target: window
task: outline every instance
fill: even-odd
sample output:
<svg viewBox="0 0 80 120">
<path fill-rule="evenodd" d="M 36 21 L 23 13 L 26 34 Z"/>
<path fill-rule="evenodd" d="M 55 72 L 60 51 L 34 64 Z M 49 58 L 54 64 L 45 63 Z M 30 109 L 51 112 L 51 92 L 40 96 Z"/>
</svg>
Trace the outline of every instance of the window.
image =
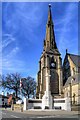
<svg viewBox="0 0 80 120">
<path fill-rule="evenodd" d="M 75 75 L 75 69 L 73 67 L 73 75 Z"/>
<path fill-rule="evenodd" d="M 73 104 L 75 104 L 75 96 L 76 96 L 74 92 L 73 97 Z"/>
<path fill-rule="evenodd" d="M 66 62 L 65 65 L 65 69 L 68 69 L 69 67 L 69 62 Z"/>
<path fill-rule="evenodd" d="M 78 88 L 79 88 L 80 91 L 80 83 Z"/>
</svg>

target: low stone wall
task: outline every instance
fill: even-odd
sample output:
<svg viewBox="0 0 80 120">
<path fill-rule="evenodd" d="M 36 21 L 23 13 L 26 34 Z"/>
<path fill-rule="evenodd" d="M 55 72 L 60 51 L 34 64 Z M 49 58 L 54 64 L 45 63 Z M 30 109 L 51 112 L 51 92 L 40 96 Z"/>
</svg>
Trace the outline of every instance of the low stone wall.
<svg viewBox="0 0 80 120">
<path fill-rule="evenodd" d="M 55 109 L 59 108 L 63 110 L 65 110 L 66 104 L 65 98 L 61 98 L 59 99 L 54 99 L 54 107 Z"/>
<path fill-rule="evenodd" d="M 57 99 L 54 99 L 53 102 L 53 109 L 58 109 L 71 111 L 70 99 L 68 98 L 61 98 Z M 23 110 L 32 109 L 42 109 L 42 99 L 31 99 L 27 100 L 26 105 L 25 103 L 23 104 L 27 106 L 25 107 L 27 108 Z M 45 106 L 45 109 L 51 109 L 47 106 Z"/>
<path fill-rule="evenodd" d="M 60 99 L 62 98 L 59 99 L 54 99 L 54 104 L 53 102 L 54 106 L 53 104 L 54 108 L 54 109 L 61 108 L 59 109 L 65 110 L 65 101 L 66 103 L 65 98 Z"/>
<path fill-rule="evenodd" d="M 14 104 L 11 106 L 11 110 L 19 111 L 23 112 L 23 104 Z"/>
<path fill-rule="evenodd" d="M 72 111 L 80 111 L 80 104 L 78 105 L 72 105 L 71 108 Z"/>
<path fill-rule="evenodd" d="M 42 100 L 36 99 L 31 99 L 33 100 L 28 100 L 28 109 L 42 109 Z"/>
<path fill-rule="evenodd" d="M 61 107 L 62 111 L 63 110 L 71 111 L 71 107 L 70 98 L 66 97 L 67 98 L 54 99 L 54 107 Z"/>
</svg>

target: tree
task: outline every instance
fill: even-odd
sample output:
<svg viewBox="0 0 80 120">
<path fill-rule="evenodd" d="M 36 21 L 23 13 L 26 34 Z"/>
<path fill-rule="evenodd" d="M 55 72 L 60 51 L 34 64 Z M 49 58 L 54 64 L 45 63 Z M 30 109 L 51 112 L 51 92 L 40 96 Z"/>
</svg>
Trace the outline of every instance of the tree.
<svg viewBox="0 0 80 120">
<path fill-rule="evenodd" d="M 5 89 L 13 91 L 15 91 L 16 97 L 17 98 L 18 97 L 18 93 L 20 89 L 20 83 L 21 75 L 18 73 L 13 73 L 9 74 L 5 75 L 7 76 L 3 75 L 2 77 L 2 81 L 0 81 L 0 86 L 1 86 Z"/>
<path fill-rule="evenodd" d="M 30 98 L 30 97 L 34 97 L 36 92 L 36 81 L 34 80 L 35 79 L 29 76 L 27 78 L 23 78 L 22 81 L 22 94 L 27 97 Z"/>
</svg>

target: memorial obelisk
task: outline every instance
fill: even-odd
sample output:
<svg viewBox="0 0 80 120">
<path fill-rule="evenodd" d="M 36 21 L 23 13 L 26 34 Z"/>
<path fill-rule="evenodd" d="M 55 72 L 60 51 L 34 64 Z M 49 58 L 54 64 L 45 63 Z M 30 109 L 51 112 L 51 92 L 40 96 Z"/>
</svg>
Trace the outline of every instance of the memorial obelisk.
<svg viewBox="0 0 80 120">
<path fill-rule="evenodd" d="M 53 100 L 50 89 L 50 78 L 51 76 L 48 69 L 46 68 L 46 77 L 45 75 L 46 79 L 46 90 L 42 98 L 42 109 L 47 109 L 45 108 L 49 109 L 52 109 L 53 105 Z M 46 65 L 47 67 L 48 61 L 48 59 L 46 57 Z"/>
</svg>

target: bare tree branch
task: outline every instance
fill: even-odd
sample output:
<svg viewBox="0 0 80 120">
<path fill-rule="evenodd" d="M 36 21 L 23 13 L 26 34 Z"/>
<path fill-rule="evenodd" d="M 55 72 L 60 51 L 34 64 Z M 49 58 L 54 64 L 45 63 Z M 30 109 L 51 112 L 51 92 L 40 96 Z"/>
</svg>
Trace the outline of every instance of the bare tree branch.
<svg viewBox="0 0 80 120">
<path fill-rule="evenodd" d="M 23 95 L 28 97 L 29 98 L 33 96 L 34 97 L 36 89 L 36 80 L 35 82 L 34 78 L 30 77 L 26 77 L 28 78 L 22 80 L 22 89 L 23 87 L 22 91 Z"/>
</svg>

